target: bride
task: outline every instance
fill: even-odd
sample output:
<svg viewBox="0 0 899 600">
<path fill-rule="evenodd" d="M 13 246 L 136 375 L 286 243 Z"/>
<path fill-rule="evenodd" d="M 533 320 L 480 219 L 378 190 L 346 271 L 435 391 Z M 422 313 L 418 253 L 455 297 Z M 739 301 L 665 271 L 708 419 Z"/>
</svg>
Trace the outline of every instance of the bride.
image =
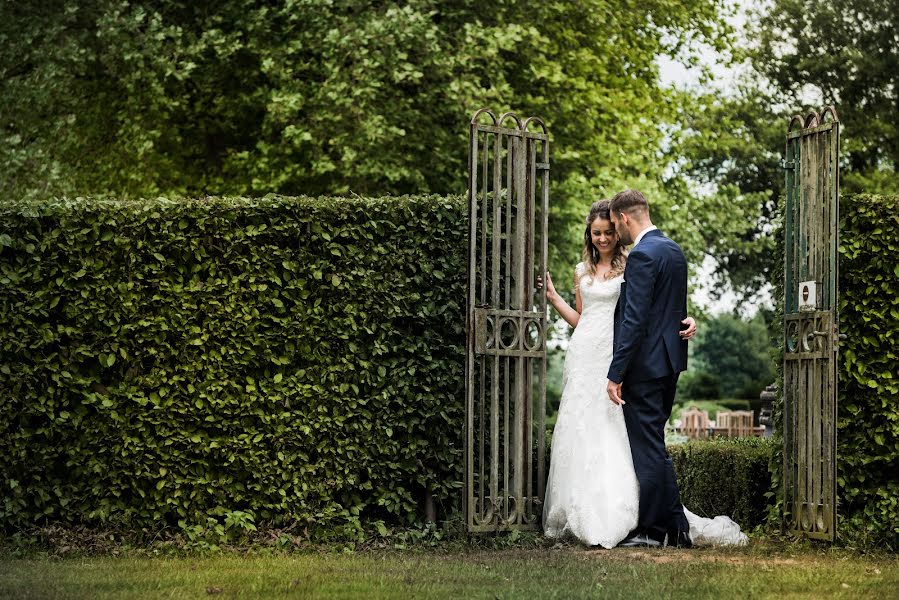
<svg viewBox="0 0 899 600">
<path fill-rule="evenodd" d="M 609 401 L 606 389 L 606 374 L 612 359 L 614 317 L 627 256 L 610 219 L 609 201 L 604 200 L 591 205 L 584 238 L 583 261 L 576 266 L 574 279 L 576 307 L 572 308 L 557 294 L 548 272 L 546 276 L 546 298 L 574 329 L 565 358 L 562 396 L 552 440 L 551 459 L 543 513 L 544 532 L 547 537 L 558 538 L 568 532 L 586 544 L 613 548 L 638 526 L 638 487 L 622 407 Z M 743 544 L 747 540 L 738 525 L 726 517 L 704 518 L 684 510 L 690 525 L 690 534 L 694 544 Z M 686 318 L 681 336 L 689 340 L 696 332 L 695 320 Z"/>
</svg>

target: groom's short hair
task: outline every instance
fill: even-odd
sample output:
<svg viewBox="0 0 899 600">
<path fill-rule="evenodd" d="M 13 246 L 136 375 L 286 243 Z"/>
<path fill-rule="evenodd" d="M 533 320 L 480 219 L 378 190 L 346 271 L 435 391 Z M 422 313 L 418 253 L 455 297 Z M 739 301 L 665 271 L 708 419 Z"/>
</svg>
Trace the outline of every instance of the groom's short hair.
<svg viewBox="0 0 899 600">
<path fill-rule="evenodd" d="M 617 193 L 610 202 L 610 210 L 620 216 L 623 212 L 631 215 L 638 213 L 642 213 L 648 216 L 649 212 L 649 206 L 648 202 L 641 192 L 631 189 Z"/>
</svg>

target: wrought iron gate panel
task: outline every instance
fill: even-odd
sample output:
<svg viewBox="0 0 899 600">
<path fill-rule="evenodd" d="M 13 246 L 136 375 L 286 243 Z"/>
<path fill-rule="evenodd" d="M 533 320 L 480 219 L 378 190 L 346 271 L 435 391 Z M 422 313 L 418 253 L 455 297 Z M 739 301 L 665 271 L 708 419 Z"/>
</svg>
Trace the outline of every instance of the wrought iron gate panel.
<svg viewBox="0 0 899 600">
<path fill-rule="evenodd" d="M 784 478 L 786 523 L 790 533 L 816 539 L 834 540 L 836 532 L 836 451 L 838 319 L 837 308 L 838 278 L 839 123 L 835 110 L 829 106 L 820 114 L 813 112 L 803 118 L 797 115 L 791 119 L 786 139 L 785 278 L 784 363 Z"/>
<path fill-rule="evenodd" d="M 538 118 L 520 119 L 510 112 L 497 117 L 490 111 L 482 108 L 471 118 L 469 160 L 469 277 L 466 327 L 467 335 L 465 461 L 464 507 L 469 532 L 539 528 L 545 489 L 545 395 L 547 306 L 544 292 L 535 290 L 535 278 L 546 273 L 548 255 L 549 141 L 546 125 Z M 532 125 L 540 131 L 529 131 Z"/>
</svg>

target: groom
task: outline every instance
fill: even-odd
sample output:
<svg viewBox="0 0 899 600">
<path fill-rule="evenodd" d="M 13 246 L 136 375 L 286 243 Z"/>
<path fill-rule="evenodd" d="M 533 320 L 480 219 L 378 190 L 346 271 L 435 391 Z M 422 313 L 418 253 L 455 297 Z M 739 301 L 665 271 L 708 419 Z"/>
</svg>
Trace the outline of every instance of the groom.
<svg viewBox="0 0 899 600">
<path fill-rule="evenodd" d="M 609 368 L 607 390 L 612 402 L 622 405 L 636 474 L 639 482 L 639 518 L 637 528 L 621 546 L 692 546 L 672 463 L 665 446 L 664 427 L 670 416 L 679 374 L 687 368 L 687 342 L 680 337 L 681 321 L 687 317 L 687 266 L 685 257 L 679 246 L 660 232 L 651 222 L 647 199 L 635 189 L 617 193 L 610 205 L 611 217 L 622 244 L 635 244 L 628 257 L 615 318 L 615 338 L 613 359 Z"/>
</svg>

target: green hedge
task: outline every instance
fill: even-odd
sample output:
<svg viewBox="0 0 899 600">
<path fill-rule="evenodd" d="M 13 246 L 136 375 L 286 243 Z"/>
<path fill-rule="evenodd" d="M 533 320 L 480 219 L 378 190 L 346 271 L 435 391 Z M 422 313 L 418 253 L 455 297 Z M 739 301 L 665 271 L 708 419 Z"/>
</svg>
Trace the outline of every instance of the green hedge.
<svg viewBox="0 0 899 600">
<path fill-rule="evenodd" d="M 464 201 L 459 198 L 324 199 L 268 197 L 262 199 L 220 198 L 126 202 L 84 199 L 0 206 L 0 526 L 10 528 L 42 522 L 101 523 L 149 527 L 204 524 L 209 516 L 227 524 L 357 524 L 359 515 L 413 522 L 426 489 L 445 510 L 458 500 L 462 460 L 464 337 L 463 310 L 467 249 Z"/>
<path fill-rule="evenodd" d="M 691 511 L 701 516 L 710 517 L 726 514 L 739 524 L 744 531 L 765 523 L 770 506 L 774 501 L 769 492 L 771 488 L 771 477 L 768 465 L 776 442 L 762 438 L 737 438 L 733 439 L 694 441 L 668 447 L 674 465 L 683 504 Z"/>
<path fill-rule="evenodd" d="M 840 497 L 841 535 L 890 545 L 899 549 L 899 196 L 856 195 L 841 197 L 840 266 L 839 276 L 840 294 L 839 311 L 841 332 L 847 335 L 840 352 L 838 426 L 838 488 Z"/>
<path fill-rule="evenodd" d="M 446 513 L 458 507 L 462 462 L 463 383 L 466 214 L 462 198 L 418 197 L 372 199 L 267 197 L 263 199 L 156 200 L 136 202 L 85 200 L 0 205 L 0 526 L 11 528 L 48 522 L 124 525 L 130 527 L 204 527 L 212 517 L 219 527 L 251 524 L 357 526 L 361 518 L 415 522 L 426 489 Z M 757 524 L 767 483 L 767 445 L 752 441 L 693 444 L 671 448 L 686 505 L 699 514 L 732 516 L 746 528 Z"/>
</svg>

